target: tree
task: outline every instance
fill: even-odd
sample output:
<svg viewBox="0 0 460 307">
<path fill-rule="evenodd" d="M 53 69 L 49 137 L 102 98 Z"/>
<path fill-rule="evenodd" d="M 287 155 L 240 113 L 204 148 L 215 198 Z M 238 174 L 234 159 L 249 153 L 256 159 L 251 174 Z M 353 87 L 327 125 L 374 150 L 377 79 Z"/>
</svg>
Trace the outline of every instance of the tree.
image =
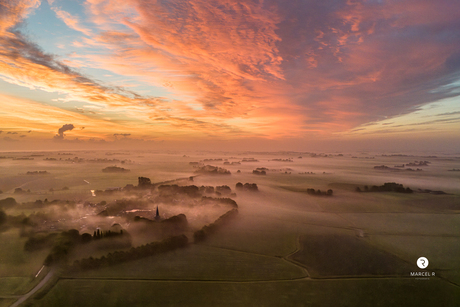
<svg viewBox="0 0 460 307">
<path fill-rule="evenodd" d="M 12 207 L 16 205 L 17 205 L 17 203 L 15 199 L 11 197 L 10 197 L 0 200 L 0 208 L 5 208 Z"/>
<path fill-rule="evenodd" d="M 92 240 L 92 236 L 88 233 L 83 233 L 81 236 L 81 242 L 83 243 L 87 243 L 91 241 Z"/>
<path fill-rule="evenodd" d="M 333 195 L 333 191 L 334 190 L 331 189 L 327 190 L 327 194 L 328 196 L 332 196 Z"/>
<path fill-rule="evenodd" d="M 7 215 L 6 214 L 3 210 L 0 210 L 0 225 L 1 225 L 5 223 L 7 219 Z"/>
</svg>

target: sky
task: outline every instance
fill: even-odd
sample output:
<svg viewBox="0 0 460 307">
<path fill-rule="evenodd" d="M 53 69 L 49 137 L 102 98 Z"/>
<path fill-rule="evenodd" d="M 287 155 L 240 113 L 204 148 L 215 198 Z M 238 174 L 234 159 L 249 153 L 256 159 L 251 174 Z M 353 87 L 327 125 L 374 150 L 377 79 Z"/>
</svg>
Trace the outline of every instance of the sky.
<svg viewBox="0 0 460 307">
<path fill-rule="evenodd" d="M 280 0 L 174 0 L 0 0 L 0 150 L 33 149 L 119 148 L 239 150 L 289 150 L 306 151 L 329 150 L 439 151 L 460 152 L 460 4 L 457 0 L 332 0 L 328 1 Z"/>
</svg>

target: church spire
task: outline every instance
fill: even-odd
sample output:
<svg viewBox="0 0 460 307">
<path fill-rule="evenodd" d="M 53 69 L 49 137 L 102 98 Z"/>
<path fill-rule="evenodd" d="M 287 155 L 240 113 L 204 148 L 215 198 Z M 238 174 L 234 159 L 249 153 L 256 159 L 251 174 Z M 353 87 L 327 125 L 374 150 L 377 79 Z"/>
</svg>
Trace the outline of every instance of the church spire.
<svg viewBox="0 0 460 307">
<path fill-rule="evenodd" d="M 156 212 L 155 220 L 160 220 L 160 218 L 159 209 L 157 205 Z"/>
</svg>

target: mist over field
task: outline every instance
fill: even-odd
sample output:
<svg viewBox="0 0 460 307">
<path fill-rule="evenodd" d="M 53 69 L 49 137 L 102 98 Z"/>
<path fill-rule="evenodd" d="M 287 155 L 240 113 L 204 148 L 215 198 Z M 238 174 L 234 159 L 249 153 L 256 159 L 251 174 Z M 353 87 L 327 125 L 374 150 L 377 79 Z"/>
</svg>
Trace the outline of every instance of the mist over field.
<svg viewBox="0 0 460 307">
<path fill-rule="evenodd" d="M 459 306 L 460 297 L 460 1 L 456 0 L 346 0 L 322 1 L 242 0 L 0 0 L 0 306 L 200 306 Z"/>
<path fill-rule="evenodd" d="M 82 281 L 94 288 L 109 287 L 110 298 L 127 303 L 132 290 L 141 302 L 152 300 L 160 304 L 180 304 L 184 297 L 193 298 L 196 304 L 211 305 L 222 295 L 231 302 L 224 290 L 225 283 L 231 283 L 247 302 L 264 302 L 268 295 L 278 306 L 290 301 L 299 304 L 312 292 L 320 298 L 312 302 L 320 307 L 326 299 L 332 302 L 339 292 L 350 287 L 360 287 L 361 295 L 353 298 L 355 303 L 364 300 L 376 303 L 375 288 L 394 289 L 382 301 L 400 300 L 405 294 L 405 287 L 413 287 L 421 300 L 442 301 L 448 306 L 457 299 L 460 280 L 459 244 L 460 226 L 460 157 L 453 155 L 422 155 L 362 153 L 260 152 L 172 152 L 166 153 L 143 151 L 49 151 L 45 152 L 2 152 L 0 162 L 0 199 L 2 216 L 0 236 L 4 246 L 0 254 L 0 298 L 6 306 L 35 287 L 41 288 L 28 301 L 35 306 L 53 306 L 63 301 L 80 306 L 96 302 L 102 306 L 113 305 L 101 301 L 97 294 L 83 290 Z M 210 281 L 216 296 L 209 302 L 199 293 L 188 289 L 184 282 L 209 290 L 202 281 Z M 154 297 L 141 286 L 135 290 L 126 287 L 125 278 L 136 283 L 145 279 L 158 291 Z M 418 269 L 416 262 L 422 256 L 430 260 L 427 270 Z M 244 292 L 242 287 L 252 281 L 253 292 Z M 421 271 L 430 273 L 429 278 L 410 275 Z M 48 278 L 54 280 L 42 288 L 39 282 Z M 280 295 L 286 288 L 290 284 L 287 299 Z M 182 291 L 187 294 L 179 299 L 176 291 Z M 183 238 L 175 243 L 167 238 Z M 215 285 L 211 281 L 222 283 L 222 287 Z M 319 282 L 327 285 L 318 289 Z"/>
</svg>

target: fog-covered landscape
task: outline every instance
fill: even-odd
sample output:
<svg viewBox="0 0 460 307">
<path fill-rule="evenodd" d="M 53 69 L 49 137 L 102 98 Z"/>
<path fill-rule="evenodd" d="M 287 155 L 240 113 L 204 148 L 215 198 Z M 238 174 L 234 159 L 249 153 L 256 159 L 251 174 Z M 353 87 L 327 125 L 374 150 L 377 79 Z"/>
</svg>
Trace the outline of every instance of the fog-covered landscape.
<svg viewBox="0 0 460 307">
<path fill-rule="evenodd" d="M 373 306 L 405 302 L 408 290 L 415 293 L 410 298 L 411 303 L 453 305 L 459 300 L 460 268 L 459 254 L 460 192 L 460 157 L 453 155 L 431 155 L 381 154 L 373 152 L 340 153 L 284 152 L 170 152 L 134 151 L 46 151 L 42 152 L 3 152 L 0 158 L 1 224 L 0 303 L 6 307 L 19 300 L 34 306 L 73 305 L 123 306 L 128 304 L 225 306 L 236 305 L 333 305 L 336 300 L 344 300 L 351 305 L 358 305 L 364 300 Z M 429 258 L 428 275 L 416 276 L 413 272 L 421 272 L 415 261 L 421 256 Z M 126 169 L 107 173 L 107 167 Z M 357 295 L 345 294 L 360 289 Z"/>
<path fill-rule="evenodd" d="M 0 307 L 33 306 L 45 307 L 214 306 L 300 306 L 436 306 L 459 307 L 460 297 L 460 0 L 347 0 L 321 1 L 288 0 L 0 0 Z"/>
</svg>

